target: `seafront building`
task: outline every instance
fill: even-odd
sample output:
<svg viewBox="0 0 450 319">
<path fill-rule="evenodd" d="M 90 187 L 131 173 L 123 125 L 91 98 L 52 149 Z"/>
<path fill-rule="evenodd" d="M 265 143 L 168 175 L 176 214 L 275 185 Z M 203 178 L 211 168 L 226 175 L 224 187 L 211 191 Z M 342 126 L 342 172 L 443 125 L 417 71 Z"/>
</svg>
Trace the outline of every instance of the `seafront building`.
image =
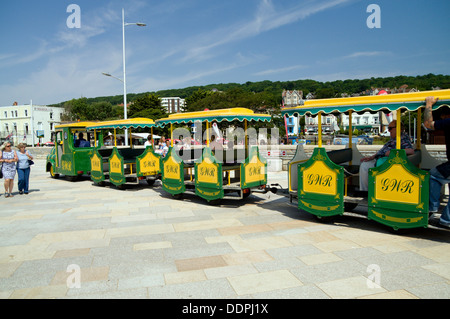
<svg viewBox="0 0 450 319">
<path fill-rule="evenodd" d="M 161 106 L 165 108 L 166 112 L 170 114 L 173 113 L 180 113 L 183 109 L 185 105 L 185 99 L 183 99 L 179 97 L 162 97 L 161 100 Z"/>
<path fill-rule="evenodd" d="M 16 102 L 11 106 L 0 106 L 0 142 L 7 140 L 11 141 L 15 145 L 21 143 L 25 143 L 32 146 L 50 141 L 51 141 L 51 132 L 54 131 L 55 125 L 61 124 L 61 116 L 64 112 L 64 108 L 30 104 L 26 105 L 20 105 Z"/>
</svg>

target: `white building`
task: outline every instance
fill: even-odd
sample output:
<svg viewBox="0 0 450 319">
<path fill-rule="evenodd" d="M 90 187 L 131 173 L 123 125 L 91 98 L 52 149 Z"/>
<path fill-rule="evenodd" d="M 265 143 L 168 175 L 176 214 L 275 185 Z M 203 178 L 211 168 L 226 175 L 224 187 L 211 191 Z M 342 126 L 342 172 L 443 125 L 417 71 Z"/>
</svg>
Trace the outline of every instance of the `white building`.
<svg viewBox="0 0 450 319">
<path fill-rule="evenodd" d="M 352 114 L 352 128 L 354 129 L 363 130 L 368 133 L 370 132 L 375 135 L 379 134 L 380 130 L 380 115 L 378 112 L 373 114 L 366 112 L 360 115 L 355 113 Z M 349 116 L 342 113 L 341 124 L 344 130 L 349 128 Z"/>
<path fill-rule="evenodd" d="M 161 106 L 164 107 L 167 113 L 180 113 L 183 109 L 185 105 L 185 99 L 184 99 L 177 97 L 162 97 L 161 100 Z"/>
<path fill-rule="evenodd" d="M 334 132 L 335 131 L 339 129 L 337 122 L 338 123 L 336 116 L 330 114 L 328 115 L 322 115 L 322 132 L 325 134 L 333 134 Z M 313 117 L 311 116 L 306 115 L 305 118 L 305 128 L 306 134 L 314 134 L 318 133 L 318 116 Z"/>
<path fill-rule="evenodd" d="M 0 106 L 0 141 L 10 140 L 15 145 L 22 143 L 29 145 L 51 141 L 51 133 L 54 129 L 55 125 L 61 124 L 61 116 L 64 112 L 64 109 L 60 107 L 54 107 L 35 105 L 18 105 L 15 102 L 13 106 Z"/>
<path fill-rule="evenodd" d="M 303 91 L 293 90 L 294 91 L 287 90 L 283 90 L 282 95 L 282 99 L 283 107 L 293 107 L 301 105 L 304 103 L 303 98 Z M 300 132 L 299 133 L 300 126 L 299 121 L 299 117 L 291 116 L 286 119 L 286 128 L 288 136 L 297 136 Z"/>
</svg>

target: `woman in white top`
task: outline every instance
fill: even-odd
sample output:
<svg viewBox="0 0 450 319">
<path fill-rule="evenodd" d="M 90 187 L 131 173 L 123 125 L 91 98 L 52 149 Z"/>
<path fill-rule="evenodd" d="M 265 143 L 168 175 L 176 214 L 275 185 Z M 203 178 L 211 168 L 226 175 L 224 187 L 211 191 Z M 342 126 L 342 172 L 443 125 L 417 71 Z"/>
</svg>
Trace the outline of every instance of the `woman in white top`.
<svg viewBox="0 0 450 319">
<path fill-rule="evenodd" d="M 2 164 L 2 170 L 4 181 L 5 193 L 5 197 L 13 197 L 12 192 L 16 170 L 16 162 L 18 162 L 18 157 L 16 151 L 12 150 L 12 146 L 10 142 L 6 141 L 1 147 L 0 157 L 0 161 Z"/>
<path fill-rule="evenodd" d="M 26 144 L 21 143 L 17 146 L 20 152 L 17 152 L 18 160 L 17 166 L 18 180 L 18 184 L 19 194 L 29 194 L 29 185 L 30 167 L 29 160 L 33 160 L 32 156 L 26 149 Z"/>
</svg>

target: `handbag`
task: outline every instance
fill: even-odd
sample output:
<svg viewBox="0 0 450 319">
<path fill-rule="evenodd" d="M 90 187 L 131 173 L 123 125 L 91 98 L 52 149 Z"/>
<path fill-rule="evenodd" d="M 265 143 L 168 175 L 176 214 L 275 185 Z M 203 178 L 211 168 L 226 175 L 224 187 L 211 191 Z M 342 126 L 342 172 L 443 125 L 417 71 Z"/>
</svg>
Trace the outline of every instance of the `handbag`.
<svg viewBox="0 0 450 319">
<path fill-rule="evenodd" d="M 3 164 L 3 162 L 0 166 L 0 179 L 3 178 L 2 168 Z"/>
<path fill-rule="evenodd" d="M 33 161 L 29 159 L 28 158 L 28 162 L 29 166 L 33 165 L 34 163 L 34 161 Z M 27 156 L 30 156 L 28 152 L 29 151 L 26 152 Z"/>
</svg>

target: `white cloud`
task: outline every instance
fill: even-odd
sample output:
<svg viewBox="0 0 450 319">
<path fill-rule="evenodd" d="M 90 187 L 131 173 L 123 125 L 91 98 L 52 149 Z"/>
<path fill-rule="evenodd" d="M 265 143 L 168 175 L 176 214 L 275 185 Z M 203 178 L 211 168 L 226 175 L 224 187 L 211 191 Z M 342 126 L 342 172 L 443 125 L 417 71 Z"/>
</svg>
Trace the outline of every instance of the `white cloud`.
<svg viewBox="0 0 450 319">
<path fill-rule="evenodd" d="M 205 60 L 216 54 L 210 52 L 215 48 L 234 42 L 240 41 L 260 34 L 304 19 L 312 15 L 352 1 L 354 0 L 341 0 L 305 2 L 294 8 L 290 8 L 279 11 L 276 10 L 271 0 L 262 0 L 257 8 L 255 15 L 253 19 L 233 25 L 215 30 L 211 32 L 201 35 L 195 39 L 191 39 L 178 48 L 178 51 L 186 53 L 181 61 L 184 62 L 190 61 L 197 62 Z M 174 55 L 176 51 L 172 50 L 170 56 Z"/>
<path fill-rule="evenodd" d="M 391 54 L 390 52 L 382 51 L 365 51 L 361 52 L 355 52 L 349 55 L 342 57 L 345 59 L 355 58 L 364 57 L 370 57 L 386 55 Z"/>
<path fill-rule="evenodd" d="M 295 65 L 293 66 L 282 68 L 274 69 L 270 69 L 268 70 L 258 72 L 253 75 L 259 76 L 268 75 L 279 73 L 283 73 L 295 70 L 307 68 L 303 65 Z"/>
<path fill-rule="evenodd" d="M 23 65 L 27 68 L 26 73 L 18 74 L 13 82 L 4 82 L 0 86 L 0 105 L 8 104 L 17 99 L 27 103 L 31 98 L 35 104 L 47 104 L 61 102 L 72 98 L 122 94 L 122 85 L 116 80 L 104 77 L 101 73 L 106 71 L 121 78 L 122 70 L 122 48 L 121 43 L 112 42 L 104 37 L 121 29 L 121 10 L 117 0 L 90 11 L 82 11 L 81 29 L 68 29 L 64 23 L 52 38 L 41 39 L 37 50 L 22 56 L 7 52 L 0 54 L 0 68 Z M 354 0 L 335 0 L 305 1 L 293 8 L 286 8 L 271 0 L 261 0 L 253 15 L 250 19 L 236 24 L 207 31 L 169 48 L 166 53 L 162 52 L 162 46 L 158 51 L 158 56 L 132 60 L 133 53 L 151 48 L 155 44 L 145 42 L 127 46 L 127 57 L 134 62 L 127 63 L 128 92 L 142 92 L 177 87 L 233 70 L 269 58 L 262 55 L 248 53 L 232 52 L 232 61 L 196 64 L 194 69 L 184 71 L 185 67 L 191 66 L 188 62 L 203 62 L 224 52 L 223 48 L 229 44 L 245 40 L 263 33 L 292 23 L 317 13 Z M 149 6 L 143 1 L 135 0 L 125 6 L 126 21 L 139 15 L 139 11 Z M 170 63 L 165 70 L 167 76 L 152 72 L 147 66 L 151 64 L 159 66 L 170 59 Z M 283 68 L 279 70 L 271 69 L 259 72 L 258 75 L 267 75 L 279 72 L 286 72 L 301 68 L 299 65 Z M 169 8 L 159 8 L 169 11 L 183 9 L 184 5 L 176 6 Z M 147 74 L 158 74 L 155 76 L 140 75 L 145 69 L 150 70 Z M 25 64 L 36 61 L 40 62 L 35 66 Z M 152 21 L 143 21 L 150 25 Z M 183 65 L 183 71 L 177 66 Z"/>
</svg>

